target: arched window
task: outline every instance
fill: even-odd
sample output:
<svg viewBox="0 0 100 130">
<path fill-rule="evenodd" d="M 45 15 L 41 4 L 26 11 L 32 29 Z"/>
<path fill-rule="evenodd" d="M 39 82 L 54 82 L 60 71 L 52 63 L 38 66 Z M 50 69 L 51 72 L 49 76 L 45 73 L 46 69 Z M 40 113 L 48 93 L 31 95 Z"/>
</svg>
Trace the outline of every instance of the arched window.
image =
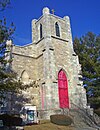
<svg viewBox="0 0 100 130">
<path fill-rule="evenodd" d="M 40 24 L 40 40 L 42 37 L 42 24 Z"/>
<path fill-rule="evenodd" d="M 25 70 L 24 70 L 21 75 L 21 81 L 24 83 L 28 83 L 29 81 L 29 76 Z"/>
<path fill-rule="evenodd" d="M 60 37 L 60 32 L 58 23 L 56 22 L 55 24 L 56 36 Z"/>
</svg>

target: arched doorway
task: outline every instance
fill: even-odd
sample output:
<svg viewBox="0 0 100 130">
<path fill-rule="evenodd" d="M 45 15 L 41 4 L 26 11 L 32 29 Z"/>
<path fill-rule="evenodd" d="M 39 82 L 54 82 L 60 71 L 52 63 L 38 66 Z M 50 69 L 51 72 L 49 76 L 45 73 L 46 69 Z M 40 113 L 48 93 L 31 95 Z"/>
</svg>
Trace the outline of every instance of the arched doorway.
<svg viewBox="0 0 100 130">
<path fill-rule="evenodd" d="M 65 73 L 62 69 L 58 74 L 58 84 L 59 98 L 59 104 L 60 108 L 69 108 L 69 102 L 68 89 L 68 81 Z"/>
</svg>

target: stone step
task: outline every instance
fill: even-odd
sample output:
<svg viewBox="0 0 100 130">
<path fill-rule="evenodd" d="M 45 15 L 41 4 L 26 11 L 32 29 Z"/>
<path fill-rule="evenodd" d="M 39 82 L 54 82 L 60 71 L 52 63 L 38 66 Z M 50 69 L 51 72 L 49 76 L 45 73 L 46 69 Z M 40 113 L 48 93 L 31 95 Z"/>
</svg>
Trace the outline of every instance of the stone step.
<svg viewBox="0 0 100 130">
<path fill-rule="evenodd" d="M 88 115 L 88 114 L 85 113 L 87 112 L 80 110 L 82 111 L 78 110 L 70 110 L 68 113 L 68 109 L 65 109 L 64 112 L 64 114 L 68 115 L 68 114 L 72 117 L 74 121 L 74 125 L 76 129 L 74 130 L 99 130 L 99 127 L 96 126 L 92 120 Z"/>
</svg>

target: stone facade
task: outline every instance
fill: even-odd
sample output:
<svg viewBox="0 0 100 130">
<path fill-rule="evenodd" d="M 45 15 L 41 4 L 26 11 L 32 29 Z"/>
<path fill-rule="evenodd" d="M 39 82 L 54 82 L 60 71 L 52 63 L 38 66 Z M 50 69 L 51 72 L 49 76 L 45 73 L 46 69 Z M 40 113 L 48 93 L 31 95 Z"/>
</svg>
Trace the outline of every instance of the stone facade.
<svg viewBox="0 0 100 130">
<path fill-rule="evenodd" d="M 34 87 L 32 86 L 25 91 L 22 91 L 24 95 L 29 98 L 29 102 L 37 106 L 38 110 L 58 110 L 60 109 L 59 104 L 58 81 L 58 74 L 62 69 L 66 74 L 66 76 L 68 80 L 68 89 L 69 103 L 69 107 L 72 107 L 71 103 L 73 103 L 82 107 L 86 107 L 87 102 L 85 89 L 83 87 L 83 83 L 84 82 L 80 81 L 81 77 L 82 77 L 80 73 L 81 71 L 81 65 L 79 64 L 78 57 L 75 53 L 73 49 L 72 38 L 70 23 L 70 20 L 68 16 L 61 18 L 53 14 L 49 14 L 49 10 L 47 7 L 43 9 L 43 14 L 38 20 L 34 19 L 32 21 L 32 43 L 24 46 L 14 46 L 12 51 L 13 57 L 12 67 L 18 74 L 18 78 L 24 82 L 25 83 L 29 83 L 33 81 L 35 81 L 38 85 L 38 87 Z M 60 34 L 60 36 L 57 36 L 56 32 L 55 23 L 57 23 Z"/>
</svg>

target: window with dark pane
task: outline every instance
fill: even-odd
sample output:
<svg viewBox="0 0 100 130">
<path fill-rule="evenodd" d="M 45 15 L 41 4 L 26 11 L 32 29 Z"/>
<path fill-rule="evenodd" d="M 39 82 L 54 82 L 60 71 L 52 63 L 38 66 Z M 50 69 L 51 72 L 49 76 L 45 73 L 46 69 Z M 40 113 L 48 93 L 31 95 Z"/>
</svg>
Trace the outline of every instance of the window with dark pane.
<svg viewBox="0 0 100 130">
<path fill-rule="evenodd" d="M 40 40 L 42 37 L 42 24 L 40 24 Z"/>
<path fill-rule="evenodd" d="M 56 32 L 56 36 L 60 37 L 60 32 L 58 23 L 56 21 L 55 26 Z"/>
</svg>

